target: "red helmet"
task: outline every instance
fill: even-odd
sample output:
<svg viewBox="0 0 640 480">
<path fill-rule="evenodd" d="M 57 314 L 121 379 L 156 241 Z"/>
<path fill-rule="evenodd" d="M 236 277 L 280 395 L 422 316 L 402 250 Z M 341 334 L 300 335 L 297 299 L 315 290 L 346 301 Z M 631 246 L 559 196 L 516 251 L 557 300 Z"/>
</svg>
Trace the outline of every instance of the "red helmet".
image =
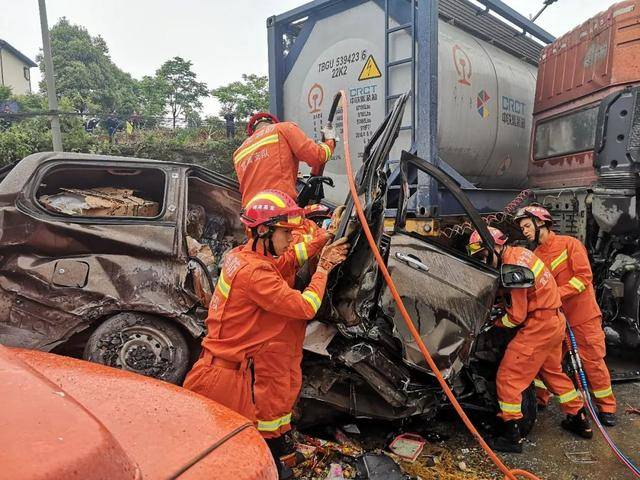
<svg viewBox="0 0 640 480">
<path fill-rule="evenodd" d="M 482 250 L 486 248 L 482 239 L 478 231 L 474 230 L 471 235 L 468 242 L 467 248 L 469 255 L 474 255 Z M 488 227 L 489 232 L 491 235 L 496 245 L 505 245 L 508 239 L 508 237 L 500 230 L 496 228 L 492 227 Z"/>
<path fill-rule="evenodd" d="M 247 204 L 241 213 L 241 220 L 244 225 L 251 229 L 256 228 L 261 225 L 293 229 L 300 226 L 304 217 L 303 211 L 289 195 L 277 190 L 265 190 L 254 196 Z"/>
<path fill-rule="evenodd" d="M 304 207 L 304 214 L 305 218 L 313 219 L 324 218 L 331 218 L 331 213 L 329 207 L 322 204 L 312 204 Z"/>
<path fill-rule="evenodd" d="M 539 206 L 528 206 L 519 209 L 514 216 L 514 221 L 517 222 L 522 219 L 527 218 L 538 219 L 544 222 L 545 224 L 550 225 L 553 223 L 553 219 L 551 215 L 548 210 L 543 207 Z"/>
<path fill-rule="evenodd" d="M 254 133 L 256 124 L 262 121 L 268 121 L 271 123 L 279 123 L 279 119 L 274 115 L 267 112 L 259 112 L 252 115 L 249 120 L 246 129 L 248 135 L 250 136 Z"/>
</svg>

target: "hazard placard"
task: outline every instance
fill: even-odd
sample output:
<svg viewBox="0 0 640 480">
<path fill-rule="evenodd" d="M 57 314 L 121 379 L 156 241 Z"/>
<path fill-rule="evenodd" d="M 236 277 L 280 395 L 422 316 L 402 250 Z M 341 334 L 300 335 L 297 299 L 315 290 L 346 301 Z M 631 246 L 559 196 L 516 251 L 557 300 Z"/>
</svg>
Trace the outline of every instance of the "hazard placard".
<svg viewBox="0 0 640 480">
<path fill-rule="evenodd" d="M 365 64 L 358 78 L 359 81 L 367 80 L 375 78 L 378 78 L 382 76 L 381 72 L 376 63 L 373 55 L 369 55 Z"/>
</svg>

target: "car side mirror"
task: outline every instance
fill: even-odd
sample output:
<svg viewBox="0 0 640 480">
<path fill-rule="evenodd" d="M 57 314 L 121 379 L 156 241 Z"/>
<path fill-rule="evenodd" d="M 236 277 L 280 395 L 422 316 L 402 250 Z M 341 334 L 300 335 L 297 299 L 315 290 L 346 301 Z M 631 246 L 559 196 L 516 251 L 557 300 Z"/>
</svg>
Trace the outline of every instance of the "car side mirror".
<svg viewBox="0 0 640 480">
<path fill-rule="evenodd" d="M 500 269 L 501 283 L 504 288 L 509 288 L 513 289 L 520 288 L 529 288 L 535 285 L 535 276 L 531 269 L 521 265 L 503 264 Z"/>
</svg>

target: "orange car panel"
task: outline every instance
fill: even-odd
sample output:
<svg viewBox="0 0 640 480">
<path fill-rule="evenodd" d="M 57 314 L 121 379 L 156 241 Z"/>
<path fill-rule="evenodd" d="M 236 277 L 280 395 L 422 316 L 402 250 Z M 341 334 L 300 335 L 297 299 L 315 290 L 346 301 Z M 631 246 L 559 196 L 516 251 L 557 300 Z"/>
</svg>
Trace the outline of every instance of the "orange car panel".
<svg viewBox="0 0 640 480">
<path fill-rule="evenodd" d="M 132 462 L 138 465 L 144 479 L 171 478 L 174 473 L 182 470 L 200 456 L 201 460 L 186 470 L 179 478 L 200 479 L 276 479 L 277 475 L 269 450 L 256 429 L 241 416 L 203 397 L 171 384 L 104 366 L 41 352 L 25 350 L 12 350 L 16 356 L 49 379 L 58 387 L 82 404 L 113 437 Z M 57 458 L 61 449 L 55 444 L 39 441 L 42 424 L 33 424 L 34 433 L 28 448 L 25 442 L 19 447 L 29 452 L 30 461 L 52 455 Z M 102 475 L 102 465 L 94 462 L 91 472 L 81 478 L 136 478 L 116 475 Z M 78 434 L 79 446 L 89 441 L 81 430 Z M 241 427 L 238 436 L 225 437 Z M 3 428 L 1 435 L 15 436 Z M 221 444 L 211 452 L 206 452 L 222 440 Z M 48 414 L 46 423 L 54 421 Z M 16 441 L 4 439 L 3 444 Z"/>
</svg>

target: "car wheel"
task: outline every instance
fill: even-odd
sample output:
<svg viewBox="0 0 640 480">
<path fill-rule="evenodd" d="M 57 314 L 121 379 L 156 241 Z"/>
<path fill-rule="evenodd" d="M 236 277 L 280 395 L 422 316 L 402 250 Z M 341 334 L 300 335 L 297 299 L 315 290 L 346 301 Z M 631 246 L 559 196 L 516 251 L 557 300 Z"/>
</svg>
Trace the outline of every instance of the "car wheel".
<svg viewBox="0 0 640 480">
<path fill-rule="evenodd" d="M 522 402 L 521 404 L 523 417 L 520 422 L 520 432 L 523 437 L 528 435 L 533 428 L 537 417 L 537 404 L 535 387 L 532 383 L 522 394 Z"/>
<path fill-rule="evenodd" d="M 186 340 L 177 326 L 164 319 L 146 314 L 131 312 L 123 312 L 108 318 L 90 336 L 85 346 L 83 357 L 86 360 L 152 377 L 175 384 L 181 384 L 189 366 L 189 348 Z"/>
</svg>

